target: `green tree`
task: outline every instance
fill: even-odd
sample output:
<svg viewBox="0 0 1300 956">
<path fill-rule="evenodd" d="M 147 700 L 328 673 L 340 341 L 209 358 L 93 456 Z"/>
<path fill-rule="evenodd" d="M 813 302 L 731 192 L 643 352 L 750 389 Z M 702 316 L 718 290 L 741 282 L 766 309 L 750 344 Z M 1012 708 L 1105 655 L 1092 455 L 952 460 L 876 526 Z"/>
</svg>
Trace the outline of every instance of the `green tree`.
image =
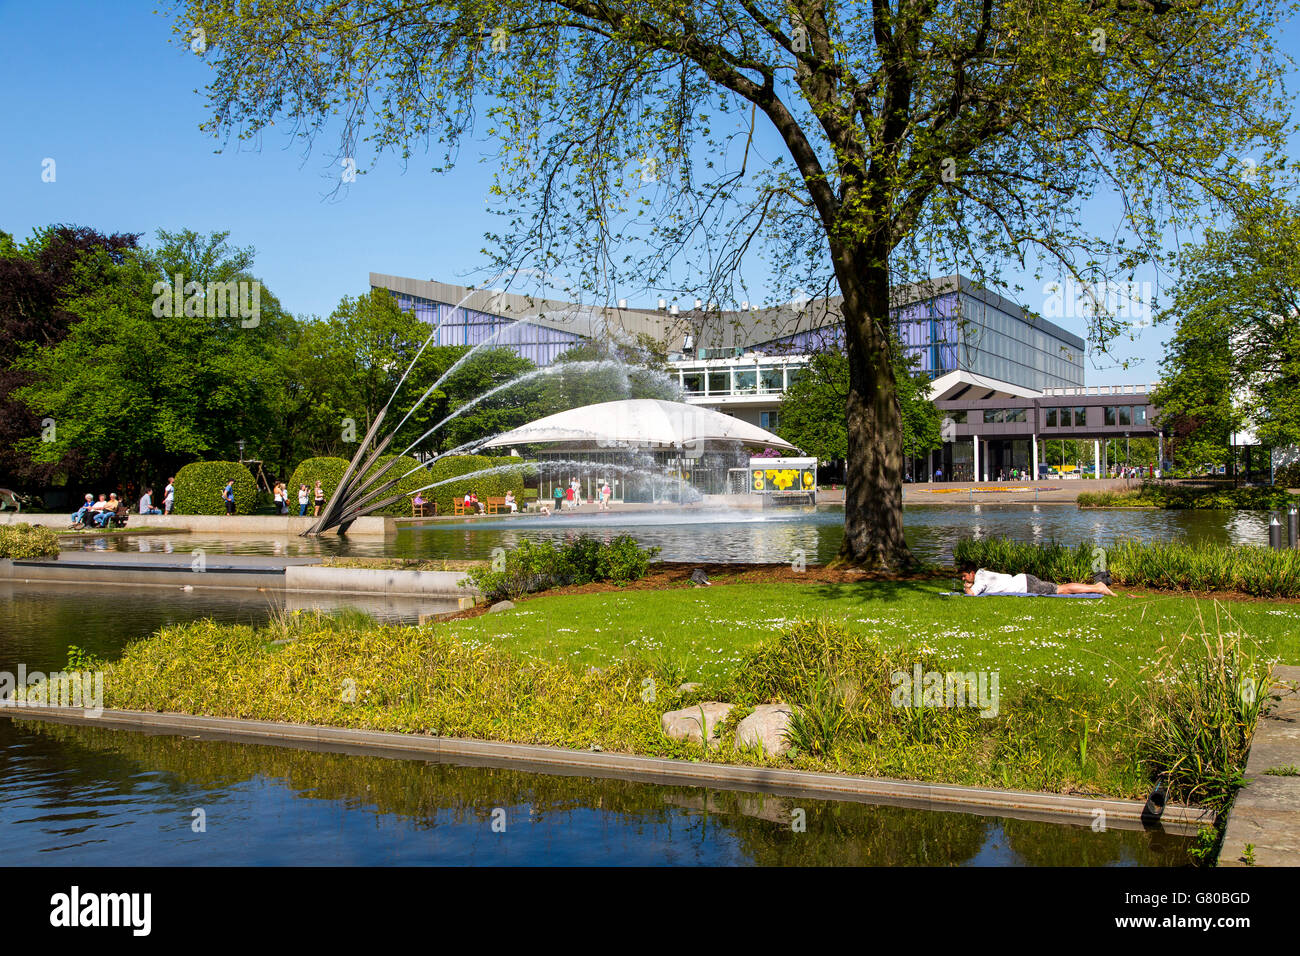
<svg viewBox="0 0 1300 956">
<path fill-rule="evenodd" d="M 251 251 L 230 249 L 224 232 L 201 238 L 192 233 L 160 233 L 158 249 L 125 252 L 119 257 L 101 249 L 83 260 L 78 266 L 96 277 L 64 305 L 76 319 L 63 339 L 44 348 L 31 344 L 13 366 L 31 377 L 15 394 L 37 416 L 53 418 L 58 425 L 52 436 L 31 436 L 18 445 L 35 462 L 57 462 L 74 452 L 85 461 L 88 473 L 114 484 L 129 480 L 156 482 L 188 460 L 216 455 L 234 457 L 241 438 L 255 452 L 267 424 L 278 381 L 272 356 L 285 329 L 293 324 L 271 293 L 258 285 L 258 312 L 254 318 L 208 308 L 208 282 L 258 282 L 245 269 L 251 265 Z M 176 275 L 182 276 L 182 306 L 178 311 L 173 293 Z M 196 282 L 205 292 L 191 301 L 184 287 Z"/>
<path fill-rule="evenodd" d="M 848 357 L 837 349 L 813 353 L 807 368 L 801 371 L 783 396 L 778 415 L 780 436 L 820 460 L 844 460 L 849 448 L 845 409 L 850 386 L 850 371 Z M 929 378 L 917 369 L 917 362 L 899 346 L 894 351 L 895 374 L 902 426 L 901 443 L 906 458 L 920 458 L 942 445 L 940 431 L 942 416 L 929 397 Z"/>
<path fill-rule="evenodd" d="M 1184 468 L 1229 462 L 1231 433 L 1253 427 L 1261 443 L 1273 447 L 1300 443 L 1300 206 L 1277 196 L 1265 196 L 1224 229 L 1207 231 L 1202 242 L 1187 250 L 1169 308 L 1157 316 L 1156 323 L 1174 323 L 1175 329 L 1162 363 L 1162 384 L 1151 400 L 1161 408 L 1161 424 L 1175 436 L 1178 462 Z"/>
<path fill-rule="evenodd" d="M 1156 0 L 984 0 L 971 4 L 810 0 L 303 0 L 231 6 L 216 0 L 186 0 L 174 26 L 181 42 L 202 27 L 213 69 L 207 130 L 255 139 L 275 122 L 309 137 L 342 116 L 339 155 L 356 158 L 360 144 L 408 157 L 417 146 L 437 143 L 439 169 L 454 164 L 462 140 L 482 128 L 501 142 L 493 194 L 504 198 L 505 229 L 488 237 L 501 266 L 531 265 L 607 299 L 619 280 L 696 291 L 704 301 L 736 301 L 751 245 L 762 243 L 780 284 L 839 288 L 849 367 L 844 559 L 894 569 L 912 564 L 902 523 L 903 425 L 891 351 L 890 291 L 899 282 L 961 269 L 984 283 L 996 282 L 1000 261 L 1047 263 L 1085 285 L 1123 277 L 1161 257 L 1166 230 L 1235 203 L 1254 191 L 1238 157 L 1262 155 L 1261 169 L 1282 163 L 1289 107 L 1270 33 L 1289 17 L 1293 0 L 1210 0 L 1192 5 Z M 1116 218 L 1080 215 L 1101 186 L 1119 197 Z M 1117 334 L 1121 324 L 1101 313 L 1090 318 L 1095 346 Z"/>
</svg>

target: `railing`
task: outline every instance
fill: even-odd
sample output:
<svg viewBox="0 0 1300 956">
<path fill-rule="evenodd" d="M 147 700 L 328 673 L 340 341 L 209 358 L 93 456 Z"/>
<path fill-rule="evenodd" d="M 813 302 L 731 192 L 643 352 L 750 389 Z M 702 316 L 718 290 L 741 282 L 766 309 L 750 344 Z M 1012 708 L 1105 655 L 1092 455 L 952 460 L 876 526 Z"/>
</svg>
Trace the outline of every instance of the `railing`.
<svg viewBox="0 0 1300 956">
<path fill-rule="evenodd" d="M 1045 396 L 1097 396 L 1149 394 L 1160 385 L 1159 383 L 1098 386 L 1071 386 L 1046 388 L 1041 392 Z"/>
</svg>

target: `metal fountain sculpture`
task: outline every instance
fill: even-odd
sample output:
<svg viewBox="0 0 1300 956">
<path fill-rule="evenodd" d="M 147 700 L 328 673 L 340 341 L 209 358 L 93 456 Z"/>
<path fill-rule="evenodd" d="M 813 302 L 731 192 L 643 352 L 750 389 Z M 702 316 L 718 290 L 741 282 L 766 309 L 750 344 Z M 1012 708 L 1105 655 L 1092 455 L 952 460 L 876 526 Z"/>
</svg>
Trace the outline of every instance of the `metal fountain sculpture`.
<svg viewBox="0 0 1300 956">
<path fill-rule="evenodd" d="M 423 343 L 399 381 L 388 401 L 375 417 L 340 480 L 317 519 L 301 536 L 318 536 L 335 527 L 342 536 L 357 519 L 403 499 L 408 493 L 388 494 L 406 477 L 417 469 L 379 483 L 404 456 L 456 415 L 504 387 L 491 390 L 440 421 L 372 474 L 368 474 L 391 444 L 397 434 L 410 418 L 445 380 L 464 364 L 478 349 L 498 339 L 501 334 L 528 320 L 528 315 L 502 327 L 462 356 L 429 387 L 395 427 L 382 438 L 378 438 L 392 404 L 425 350 L 441 328 L 437 325 Z M 472 288 L 451 311 L 458 310 L 475 294 L 484 290 Z M 452 451 L 468 451 L 482 442 L 473 442 Z M 493 284 L 508 274 L 502 273 L 487 284 Z"/>
</svg>

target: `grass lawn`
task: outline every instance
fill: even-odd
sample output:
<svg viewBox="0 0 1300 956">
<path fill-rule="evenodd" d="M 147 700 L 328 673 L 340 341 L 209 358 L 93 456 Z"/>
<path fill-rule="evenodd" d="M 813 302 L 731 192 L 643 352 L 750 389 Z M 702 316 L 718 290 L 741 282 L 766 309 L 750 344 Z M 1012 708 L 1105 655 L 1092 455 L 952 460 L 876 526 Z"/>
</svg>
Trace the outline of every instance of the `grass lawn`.
<svg viewBox="0 0 1300 956">
<path fill-rule="evenodd" d="M 1154 659 L 1161 646 L 1186 634 L 1245 633 L 1265 656 L 1300 664 L 1300 603 L 1206 600 L 1178 594 L 1100 599 L 974 598 L 939 596 L 952 585 L 943 578 L 933 582 L 838 584 L 735 584 L 653 591 L 637 590 L 542 596 L 519 602 L 515 609 L 442 624 L 463 640 L 483 642 L 527 657 L 600 667 L 635 653 L 676 663 L 693 681 L 720 678 L 731 671 L 744 655 L 795 619 L 828 615 L 891 646 L 926 649 L 963 670 L 1000 669 L 1003 694 L 1017 686 L 1067 676 L 1098 687 L 1135 683 L 1143 666 Z"/>
</svg>

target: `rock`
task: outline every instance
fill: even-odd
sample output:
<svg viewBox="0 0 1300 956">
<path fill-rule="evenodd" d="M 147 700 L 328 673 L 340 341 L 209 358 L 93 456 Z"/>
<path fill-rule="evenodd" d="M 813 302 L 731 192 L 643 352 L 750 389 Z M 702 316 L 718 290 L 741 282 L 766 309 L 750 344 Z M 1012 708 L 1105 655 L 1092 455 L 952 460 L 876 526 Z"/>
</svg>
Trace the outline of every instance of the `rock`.
<svg viewBox="0 0 1300 956">
<path fill-rule="evenodd" d="M 687 682 L 680 685 L 678 689 L 679 693 L 686 694 L 693 693 L 702 689 L 703 684 L 698 682 Z"/>
<path fill-rule="evenodd" d="M 768 756 L 779 756 L 791 748 L 786 735 L 794 709 L 788 704 L 761 704 L 756 707 L 753 713 L 742 719 L 737 726 L 736 739 L 736 747 L 758 747 Z"/>
<path fill-rule="evenodd" d="M 734 705 L 722 702 L 708 701 L 700 704 L 663 714 L 661 721 L 663 732 L 672 739 L 702 742 L 706 733 L 711 746 L 716 746 L 718 738 L 718 724 L 724 720 Z"/>
<path fill-rule="evenodd" d="M 514 608 L 515 604 L 511 601 L 507 600 L 503 600 L 492 605 L 489 610 L 489 613 L 493 613 L 497 612 L 510 610 Z"/>
</svg>

